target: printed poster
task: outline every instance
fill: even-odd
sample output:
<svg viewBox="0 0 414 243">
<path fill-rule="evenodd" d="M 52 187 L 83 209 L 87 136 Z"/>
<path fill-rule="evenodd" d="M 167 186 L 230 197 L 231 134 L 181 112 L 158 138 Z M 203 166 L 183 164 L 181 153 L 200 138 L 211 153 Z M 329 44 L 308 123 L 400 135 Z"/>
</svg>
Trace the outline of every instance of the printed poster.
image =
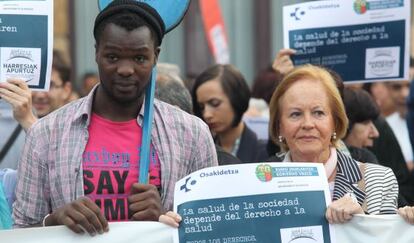
<svg viewBox="0 0 414 243">
<path fill-rule="evenodd" d="M 174 211 L 179 213 L 183 217 L 179 228 L 174 236 L 174 243 L 211 243 L 246 242 L 275 243 L 295 243 L 304 242 L 327 243 L 334 242 L 334 231 L 325 218 L 325 211 L 331 199 L 328 184 L 323 166 L 315 163 L 268 163 L 264 164 L 245 164 L 213 167 L 203 169 L 193 173 L 177 182 L 175 189 Z"/>
<path fill-rule="evenodd" d="M 6 1 L 0 0 L 0 82 L 4 82 L 10 78 L 17 78 L 26 81 L 29 86 L 32 90 L 48 90 L 50 85 L 50 80 L 53 50 L 53 0 Z"/>
<path fill-rule="evenodd" d="M 409 74 L 410 4 L 410 0 L 331 0 L 327 1 L 315 1 L 287 6 L 283 8 L 284 46 L 297 50 L 297 54 L 292 57 L 295 65 L 299 65 L 308 63 L 325 66 L 339 73 L 346 83 L 408 80 Z"/>
</svg>

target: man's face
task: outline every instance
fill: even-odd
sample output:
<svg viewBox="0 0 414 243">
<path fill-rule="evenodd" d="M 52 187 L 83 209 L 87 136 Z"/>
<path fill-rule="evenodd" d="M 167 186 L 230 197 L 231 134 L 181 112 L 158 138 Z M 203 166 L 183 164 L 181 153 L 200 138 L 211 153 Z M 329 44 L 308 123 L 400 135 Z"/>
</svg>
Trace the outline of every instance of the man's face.
<svg viewBox="0 0 414 243">
<path fill-rule="evenodd" d="M 39 117 L 42 117 L 46 115 L 59 108 L 67 103 L 70 96 L 72 90 L 70 82 L 64 83 L 60 76 L 58 70 L 52 69 L 51 77 L 50 90 L 48 91 L 33 91 L 32 94 L 33 105 Z"/>
<path fill-rule="evenodd" d="M 131 31 L 125 29 L 114 24 L 110 23 L 105 28 L 100 37 L 99 43 L 96 47 L 96 61 L 98 65 L 101 86 L 104 92 L 106 99 L 121 104 L 133 103 L 139 101 L 143 96 L 146 88 L 150 81 L 150 77 L 152 69 L 156 62 L 160 50 L 154 46 L 154 42 L 149 28 L 145 26 L 140 27 Z"/>
<path fill-rule="evenodd" d="M 407 108 L 407 98 L 409 94 L 409 90 L 410 82 L 408 81 L 394 81 L 392 82 L 388 82 L 387 85 L 389 92 L 389 94 L 394 103 L 397 110 L 403 118 L 405 116 Z"/>
</svg>

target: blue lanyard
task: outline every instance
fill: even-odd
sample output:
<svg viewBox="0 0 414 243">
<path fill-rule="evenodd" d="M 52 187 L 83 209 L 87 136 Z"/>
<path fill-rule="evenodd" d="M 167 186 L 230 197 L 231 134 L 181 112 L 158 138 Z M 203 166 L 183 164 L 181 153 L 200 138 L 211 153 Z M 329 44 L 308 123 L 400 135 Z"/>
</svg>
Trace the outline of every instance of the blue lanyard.
<svg viewBox="0 0 414 243">
<path fill-rule="evenodd" d="M 140 167 L 139 176 L 139 183 L 146 184 L 148 183 L 148 178 L 150 159 L 149 160 L 150 154 L 151 134 L 153 117 L 153 113 L 154 107 L 153 108 L 156 80 L 157 72 L 155 66 L 152 70 L 151 79 L 150 83 L 146 90 L 144 112 L 142 142 L 140 153 L 140 162 L 139 169 Z"/>
</svg>

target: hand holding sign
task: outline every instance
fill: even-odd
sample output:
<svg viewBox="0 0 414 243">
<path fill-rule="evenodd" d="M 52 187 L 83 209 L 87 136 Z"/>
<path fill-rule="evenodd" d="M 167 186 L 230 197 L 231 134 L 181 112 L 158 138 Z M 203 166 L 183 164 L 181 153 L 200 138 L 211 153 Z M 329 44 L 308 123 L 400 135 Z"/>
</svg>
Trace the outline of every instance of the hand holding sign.
<svg viewBox="0 0 414 243">
<path fill-rule="evenodd" d="M 68 204 L 67 204 L 56 210 L 45 219 L 45 226 L 58 225 L 65 225 L 69 228 L 76 233 L 82 233 L 86 231 L 93 236 L 97 233 L 102 234 L 109 231 L 108 223 L 104 216 L 101 214 L 100 209 L 96 204 L 86 197 L 82 197 L 78 199 Z"/>
<path fill-rule="evenodd" d="M 16 120 L 20 123 L 22 127 L 26 130 L 37 120 L 32 111 L 32 99 L 31 92 L 26 82 L 16 79 L 11 79 L 6 82 L 0 84 L 0 97 L 10 104 L 13 108 L 13 115 Z"/>
<path fill-rule="evenodd" d="M 144 220 L 147 221 L 157 221 L 162 213 L 163 209 L 161 203 L 160 195 L 156 187 L 150 184 L 146 184 L 134 183 L 131 189 L 131 194 L 128 198 L 130 214 L 131 214 L 131 220 L 140 221 Z"/>
<path fill-rule="evenodd" d="M 326 212 L 326 217 L 328 221 L 330 224 L 341 223 L 345 223 L 352 219 L 352 218 L 354 214 L 364 214 L 364 212 L 362 208 L 357 201 L 352 198 L 348 195 L 347 195 L 330 204 Z"/>
<path fill-rule="evenodd" d="M 284 75 L 293 70 L 294 66 L 291 56 L 295 54 L 296 52 L 295 50 L 291 49 L 281 49 L 277 54 L 277 55 L 272 64 L 272 67 L 275 71 L 280 73 L 280 74 Z"/>
</svg>

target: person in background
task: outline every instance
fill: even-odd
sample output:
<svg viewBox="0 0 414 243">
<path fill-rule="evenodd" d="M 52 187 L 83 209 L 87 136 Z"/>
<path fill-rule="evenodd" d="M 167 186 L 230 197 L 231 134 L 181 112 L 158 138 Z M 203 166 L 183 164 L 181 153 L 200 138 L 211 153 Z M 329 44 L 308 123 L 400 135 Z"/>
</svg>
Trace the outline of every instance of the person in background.
<svg viewBox="0 0 414 243">
<path fill-rule="evenodd" d="M 202 119 L 207 123 L 214 138 L 216 144 L 222 147 L 227 152 L 238 158 L 243 162 L 256 162 L 268 158 L 265 148 L 265 144 L 257 139 L 256 134 L 250 129 L 245 124 L 241 119 L 248 107 L 250 96 L 250 91 L 242 74 L 233 65 L 224 65 L 218 64 L 208 68 L 195 79 L 194 85 L 191 94 L 192 94 L 194 114 Z"/>
<path fill-rule="evenodd" d="M 192 114 L 192 101 L 191 96 L 189 92 L 185 87 L 181 79 L 176 75 L 171 76 L 165 73 L 159 73 L 157 76 L 157 83 L 155 93 L 155 97 L 160 100 L 172 105 L 176 106 L 190 114 Z M 216 148 L 218 163 L 220 165 L 237 164 L 242 162 L 239 159 L 229 153 L 225 151 L 219 146 L 216 143 Z"/>
<path fill-rule="evenodd" d="M 0 157 L 0 229 L 10 229 L 12 225 L 12 220 L 11 216 L 12 204 L 15 200 L 15 189 L 17 177 L 17 173 L 15 169 L 17 168 L 18 160 L 21 154 L 25 137 L 25 133 L 37 119 L 33 113 L 32 109 L 31 92 L 27 84 L 23 80 L 11 79 L 0 83 L 0 135 L 0 144 L 1 146 Z"/>
<path fill-rule="evenodd" d="M 243 120 L 249 128 L 253 130 L 256 134 L 259 139 L 267 142 L 269 135 L 268 131 L 269 115 L 269 111 L 268 104 L 270 101 L 271 96 L 275 88 L 276 88 L 282 77 L 277 71 L 276 73 L 271 66 L 266 69 L 260 72 L 254 80 L 252 88 L 251 97 L 249 101 L 249 107 L 243 116 Z"/>
<path fill-rule="evenodd" d="M 99 78 L 97 73 L 93 72 L 88 72 L 84 74 L 82 78 L 82 88 L 81 93 L 82 97 L 83 97 L 89 94 L 90 92 L 97 83 L 99 83 Z"/>
<path fill-rule="evenodd" d="M 144 109 L 143 103 L 146 89 L 149 84 L 152 71 L 156 64 L 165 30 L 164 22 L 155 9 L 146 3 L 132 0 L 114 0 L 96 16 L 93 32 L 95 39 L 95 58 L 99 71 L 100 83 L 88 95 L 57 110 L 39 120 L 30 129 L 19 165 L 15 204 L 13 210 L 14 227 L 22 227 L 64 225 L 77 233 L 87 232 L 91 235 L 102 234 L 109 230 L 108 221 L 158 220 L 159 216 L 172 208 L 175 182 L 196 170 L 217 165 L 217 160 L 213 142 L 207 126 L 199 119 L 171 105 L 155 100 L 151 134 L 149 177 L 149 184 L 139 183 L 140 155 Z"/>
<path fill-rule="evenodd" d="M 157 77 L 159 76 L 166 75 L 170 76 L 177 81 L 178 81 L 183 85 L 185 86 L 184 82 L 181 77 L 181 71 L 179 66 L 175 64 L 171 63 L 157 63 Z"/>
<path fill-rule="evenodd" d="M 411 80 L 410 84 L 409 95 L 407 99 L 407 114 L 406 118 L 407 122 L 407 127 L 409 134 L 410 141 L 412 148 L 413 153 L 414 151 L 414 81 L 413 83 L 414 75 L 414 58 L 411 57 L 410 60 L 409 79 Z"/>
<path fill-rule="evenodd" d="M 270 131 L 272 139 L 280 145 L 286 153 L 284 162 L 308 162 L 323 163 L 325 168 L 333 202 L 326 211 L 326 218 L 331 223 L 343 223 L 349 221 L 354 214 L 396 214 L 398 193 L 398 184 L 391 169 L 378 165 L 367 163 L 363 164 L 345 155 L 336 148 L 339 140 L 345 136 L 348 125 L 348 121 L 342 100 L 333 78 L 326 70 L 310 65 L 305 65 L 296 68 L 286 76 L 274 93 L 270 105 Z M 365 188 L 360 188 L 355 184 L 364 179 Z"/>
<path fill-rule="evenodd" d="M 52 64 L 52 70 L 51 74 L 50 87 L 49 91 L 32 91 L 32 98 L 33 106 L 35 110 L 38 117 L 41 118 L 47 115 L 53 111 L 63 106 L 71 101 L 72 87 L 70 76 L 70 69 L 68 65 L 61 60 L 61 58 L 55 58 Z M 54 56 L 58 55 L 56 50 Z"/>
<path fill-rule="evenodd" d="M 397 139 L 404 156 L 405 161 L 409 171 L 414 171 L 414 157 L 411 143 L 409 138 L 409 134 L 406 119 L 408 106 L 407 105 L 407 100 L 409 92 L 410 81 L 393 81 L 391 82 L 386 82 L 386 87 L 396 109 L 395 112 L 386 117 L 386 120 L 392 129 Z"/>
<path fill-rule="evenodd" d="M 156 83 L 157 81 L 155 92 L 155 97 L 162 101 L 167 103 L 178 107 L 187 113 L 192 114 L 192 103 L 191 96 L 189 92 L 185 87 L 182 80 L 177 76 L 172 76 L 168 74 L 157 74 L 157 78 Z"/>
<path fill-rule="evenodd" d="M 396 111 L 396 108 L 394 103 L 391 97 L 390 96 L 389 91 L 385 83 L 383 82 L 375 82 L 373 83 L 364 83 L 363 88 L 365 90 L 369 93 L 370 93 L 373 98 L 377 104 L 380 110 L 380 113 L 382 117 L 386 117 L 390 115 Z"/>
<path fill-rule="evenodd" d="M 32 107 L 32 101 L 31 92 L 27 84 L 22 80 L 12 79 L 5 82 L 0 82 L 0 163 L 0 168 L 17 169 L 17 163 L 23 149 L 25 138 L 25 131 L 27 131 L 31 125 L 37 121 L 37 117 L 33 114 Z"/>
<path fill-rule="evenodd" d="M 379 117 L 379 109 L 375 102 L 365 90 L 353 90 L 345 87 L 343 100 L 345 107 L 347 116 L 349 121 L 349 125 L 344 140 L 353 159 L 363 162 L 378 163 L 376 156 L 370 151 L 365 148 L 369 147 L 373 147 L 374 139 L 379 137 L 379 133 L 373 122 Z"/>
</svg>

